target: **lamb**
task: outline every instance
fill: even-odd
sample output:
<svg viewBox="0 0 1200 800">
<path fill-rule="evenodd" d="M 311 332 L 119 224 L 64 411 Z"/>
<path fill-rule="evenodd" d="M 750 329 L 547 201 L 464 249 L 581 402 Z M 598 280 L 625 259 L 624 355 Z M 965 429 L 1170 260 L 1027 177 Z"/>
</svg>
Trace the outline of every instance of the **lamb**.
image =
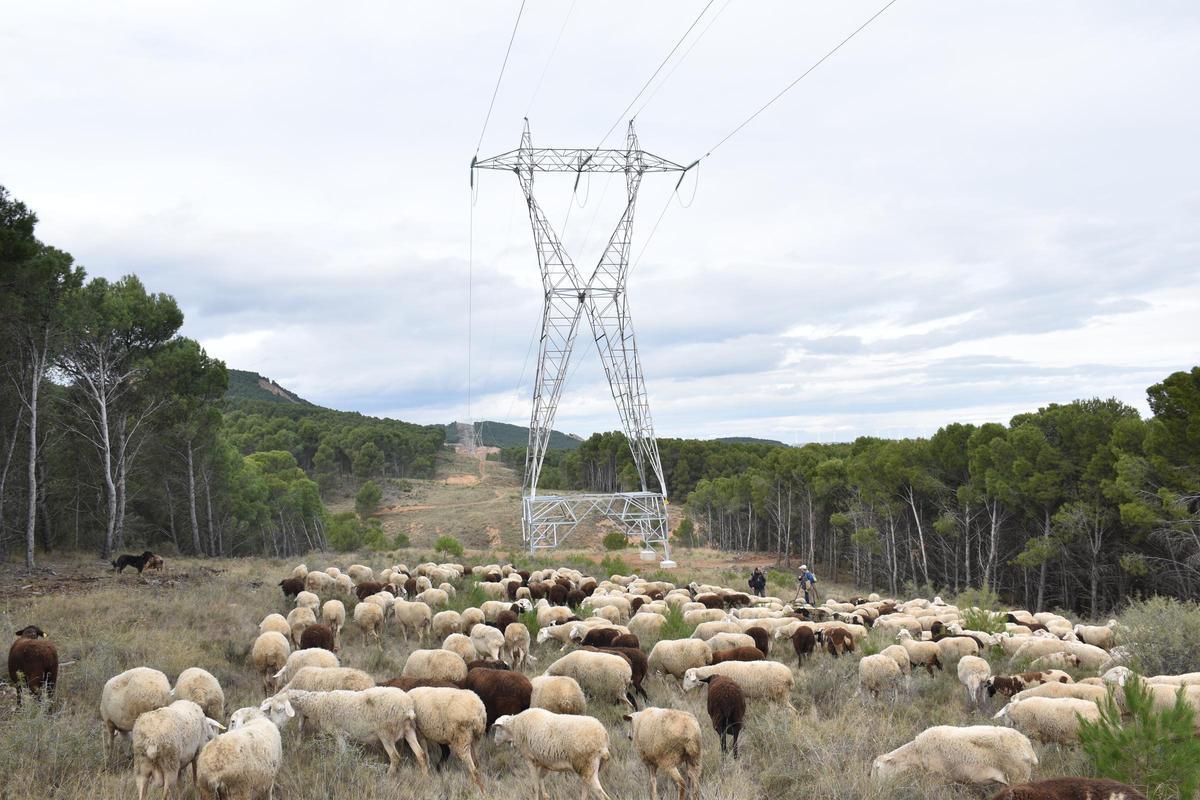
<svg viewBox="0 0 1200 800">
<path fill-rule="evenodd" d="M 135 775 L 139 800 L 145 800 L 148 785 L 163 786 L 164 798 L 170 796 L 183 771 L 191 764 L 193 783 L 197 784 L 196 759 L 202 748 L 225 728 L 217 721 L 208 717 L 198 704 L 184 698 L 160 708 L 141 714 L 134 723 L 131 736 Z"/>
<path fill-rule="evenodd" d="M 887 655 L 895 661 L 903 674 L 907 676 L 911 674 L 911 662 L 906 649 L 900 645 L 890 645 L 879 652 L 880 654 Z"/>
<path fill-rule="evenodd" d="M 264 694 L 274 691 L 273 675 L 284 668 L 290 652 L 290 646 L 286 637 L 281 633 L 274 631 L 268 631 L 259 635 L 254 642 L 251 653 L 251 659 L 255 669 L 261 676 Z"/>
<path fill-rule="evenodd" d="M 45 639 L 45 633 L 36 626 L 30 625 L 16 632 L 17 637 L 10 649 L 8 657 L 8 672 L 10 681 L 16 688 L 18 704 L 21 703 L 23 689 L 27 688 L 34 697 L 41 695 L 48 699 L 53 697 L 54 689 L 57 683 L 59 663 L 57 651 L 54 644 Z"/>
<path fill-rule="evenodd" d="M 629 737 L 650 774 L 651 800 L 658 799 L 657 780 L 658 770 L 663 769 L 679 789 L 679 800 L 685 800 L 690 785 L 692 800 L 698 800 L 702 765 L 700 759 L 702 751 L 700 726 L 695 716 L 688 711 L 660 708 L 648 708 L 623 717 L 630 723 Z M 682 764 L 687 768 L 687 782 L 678 768 Z"/>
<path fill-rule="evenodd" d="M 444 680 L 462 686 L 467 676 L 467 669 L 465 660 L 454 652 L 438 649 L 420 649 L 412 652 L 407 658 L 402 671 L 402 676 L 432 680 Z"/>
<path fill-rule="evenodd" d="M 460 614 L 461 624 L 461 632 L 468 635 L 476 624 L 484 624 L 485 620 L 482 610 L 472 607 L 464 609 Z"/>
<path fill-rule="evenodd" d="M 100 705 L 101 718 L 105 725 L 104 750 L 106 759 L 114 737 L 120 734 L 128 735 L 141 714 L 169 705 L 171 701 L 171 686 L 166 676 L 160 671 L 145 667 L 136 667 L 121 673 L 108 680 L 103 687 Z"/>
<path fill-rule="evenodd" d="M 583 647 L 583 651 L 590 651 L 608 653 L 620 656 L 626 660 L 631 669 L 631 685 L 634 692 L 641 695 L 648 702 L 649 698 L 643 686 L 643 681 L 649 670 L 648 663 L 648 658 L 644 652 L 637 648 L 631 648 L 612 646 L 604 648 Z M 636 709 L 636 697 L 634 693 L 630 693 L 627 697 Z"/>
<path fill-rule="evenodd" d="M 1071 777 L 1039 781 L 1003 789 L 992 796 L 991 800 L 1146 800 L 1146 796 L 1132 787 L 1112 780 Z"/>
<path fill-rule="evenodd" d="M 500 649 L 504 646 L 505 638 L 503 632 L 486 625 L 475 626 L 469 637 L 479 656 L 490 659 L 499 659 Z"/>
<path fill-rule="evenodd" d="M 1060 744 L 1072 744 L 1078 741 L 1080 718 L 1097 723 L 1100 719 L 1100 709 L 1094 701 L 1071 698 L 1041 697 L 1034 696 L 1008 703 L 993 718 L 1020 730 L 1025 734 L 1044 742 L 1052 742 Z"/>
<path fill-rule="evenodd" d="M 431 621 L 431 631 L 434 637 L 439 640 L 443 640 L 452 633 L 462 633 L 462 619 L 458 611 L 447 611 L 441 611 L 433 615 Z"/>
<path fill-rule="evenodd" d="M 632 669 L 630 663 L 623 657 L 616 654 L 579 650 L 570 653 L 550 664 L 546 671 L 546 675 L 573 677 L 587 694 L 594 699 L 633 705 L 628 696 L 632 682 Z"/>
<path fill-rule="evenodd" d="M 771 661 L 747 662 L 730 661 L 710 666 L 690 669 L 684 674 L 683 689 L 688 690 L 696 688 L 704 677 L 715 674 L 721 674 L 734 680 L 742 690 L 747 699 L 764 699 L 782 703 L 794 711 L 790 696 L 795 682 L 790 668 L 783 664 Z"/>
<path fill-rule="evenodd" d="M 322 648 L 333 652 L 337 652 L 334 633 L 333 629 L 322 623 L 317 623 L 305 629 L 301 637 L 300 644 L 300 649 L 317 648 Z"/>
<path fill-rule="evenodd" d="M 543 776 L 546 771 L 572 771 L 580 777 L 584 800 L 591 794 L 603 800 L 610 800 L 598 778 L 600 768 L 609 758 L 609 743 L 607 731 L 602 723 L 592 717 L 558 714 L 539 708 L 532 708 L 518 714 L 499 717 L 495 725 L 495 738 L 498 743 L 511 742 L 529 764 L 533 773 L 537 800 L 545 800 L 546 794 L 543 785 Z"/>
<path fill-rule="evenodd" d="M 457 654 L 466 662 L 475 659 L 478 654 L 472 641 L 469 637 L 462 634 L 452 633 L 446 637 L 441 646 L 441 648 Z"/>
<path fill-rule="evenodd" d="M 299 648 L 302 634 L 307 627 L 316 623 L 316 617 L 312 609 L 306 606 L 294 608 L 288 615 L 286 619 L 290 629 L 290 636 L 293 643 Z"/>
<path fill-rule="evenodd" d="M 364 640 L 370 635 L 382 649 L 381 633 L 384 625 L 384 613 L 378 605 L 367 602 L 360 602 L 354 606 L 353 616 L 354 622 L 361 632 Z"/>
<path fill-rule="evenodd" d="M 573 678 L 565 676 L 552 676 L 544 675 L 532 679 L 531 684 L 532 689 L 529 707 L 540 708 L 559 714 L 584 714 L 586 709 L 586 699 L 580 686 Z"/>
<path fill-rule="evenodd" d="M 1039 763 L 1029 738 L 1017 731 L 991 725 L 962 726 L 934 726 L 917 735 L 914 740 L 875 759 L 871 772 L 873 780 L 883 780 L 908 769 L 916 769 L 949 782 L 976 784 L 998 783 L 1008 785 L 1029 780 L 1033 767 Z"/>
<path fill-rule="evenodd" d="M 423 640 L 431 628 L 432 614 L 430 607 L 426 603 L 417 601 L 412 602 L 402 601 L 397 601 L 393 607 L 397 626 L 399 627 L 405 642 L 407 642 L 409 632 L 416 634 L 419 640 Z"/>
<path fill-rule="evenodd" d="M 705 642 L 695 639 L 680 639 L 678 640 L 663 640 L 656 643 L 649 654 L 648 667 L 651 674 L 669 674 L 677 679 L 682 679 L 689 669 L 706 666 L 712 663 L 712 650 Z"/>
<path fill-rule="evenodd" d="M 468 671 L 465 688 L 476 693 L 483 702 L 487 712 L 487 727 L 491 727 L 497 718 L 506 714 L 516 714 L 530 707 L 533 687 L 529 678 L 519 672 L 484 668 L 473 668 Z"/>
<path fill-rule="evenodd" d="M 289 655 L 283 668 L 272 676 L 274 686 L 284 685 L 290 681 L 300 669 L 308 666 L 321 667 L 338 667 L 340 664 L 337 656 L 322 648 L 313 648 L 304 650 L 296 650 Z"/>
<path fill-rule="evenodd" d="M 327 601 L 322 605 L 320 619 L 323 624 L 328 626 L 332 631 L 335 651 L 340 648 L 340 635 L 346 621 L 346 607 L 340 600 L 332 599 Z"/>
<path fill-rule="evenodd" d="M 487 726 L 487 712 L 482 700 L 472 691 L 449 688 L 420 687 L 410 690 L 409 695 L 415 708 L 417 729 L 426 740 L 441 745 L 444 757 L 447 749 L 465 764 L 473 781 L 483 794 L 486 790 L 478 770 L 478 742 L 484 736 Z"/>
<path fill-rule="evenodd" d="M 986 660 L 977 656 L 966 655 L 960 659 L 957 666 L 958 679 L 966 689 L 968 707 L 978 707 L 982 702 L 983 688 L 991 674 L 991 667 Z"/>
<path fill-rule="evenodd" d="M 900 645 L 904 647 L 908 655 L 910 663 L 914 666 L 924 666 L 927 670 L 928 674 L 932 676 L 933 668 L 943 669 L 941 657 L 941 651 L 937 643 L 914 640 L 907 629 L 901 629 L 896 636 Z"/>
<path fill-rule="evenodd" d="M 508 625 L 504 630 L 504 642 L 501 653 L 502 657 L 515 668 L 522 668 L 530 661 L 536 662 L 536 659 L 529 654 L 530 648 L 530 634 L 528 629 L 523 623 L 515 622 Z"/>
<path fill-rule="evenodd" d="M 344 667 L 319 667 L 309 666 L 299 669 L 281 691 L 295 690 L 314 691 L 331 691 L 336 690 L 359 691 L 373 687 L 377 684 L 369 674 L 359 669 Z"/>
<path fill-rule="evenodd" d="M 732 753 L 734 758 L 738 758 L 738 739 L 743 726 L 746 706 L 744 694 L 739 685 L 732 679 L 722 675 L 711 675 L 700 680 L 708 686 L 707 710 L 714 729 L 720 737 L 722 753 L 726 752 L 727 736 L 732 735 Z"/>
<path fill-rule="evenodd" d="M 282 725 L 290 717 L 289 708 L 320 731 L 326 731 L 341 739 L 349 739 L 368 744 L 378 741 L 387 753 L 389 760 L 389 774 L 394 774 L 399 764 L 399 754 L 394 743 L 402 739 L 408 744 L 424 773 L 428 772 L 427 758 L 416 734 L 416 712 L 413 698 L 402 690 L 390 687 L 375 687 L 360 691 L 339 690 L 324 692 L 290 690 L 263 701 L 260 709 Z"/>
<path fill-rule="evenodd" d="M 757 647 L 752 646 L 748 647 L 741 647 L 713 652 L 712 664 L 722 663 L 726 661 L 758 661 L 765 660 L 766 656 Z"/>
<path fill-rule="evenodd" d="M 176 683 L 171 692 L 172 700 L 190 700 L 200 706 L 205 716 L 217 720 L 224 719 L 224 709 L 225 699 L 223 690 L 215 677 L 204 669 L 192 667 L 184 670 L 177 678 Z"/>
<path fill-rule="evenodd" d="M 903 675 L 895 660 L 886 655 L 880 654 L 864 656 L 859 662 L 858 667 L 860 690 L 867 690 L 877 699 L 882 691 L 888 690 L 892 692 L 894 697 L 898 696 Z"/>
<path fill-rule="evenodd" d="M 648 612 L 643 608 L 631 617 L 627 626 L 632 633 L 644 638 L 657 638 L 660 634 L 662 627 L 667 621 L 667 617 L 661 613 Z"/>
<path fill-rule="evenodd" d="M 1032 671 L 1009 676 L 994 676 L 985 683 L 989 698 L 999 693 L 1010 698 L 1018 692 L 1047 682 L 1070 683 L 1072 680 L 1068 674 L 1059 670 L 1046 670 L 1044 671 Z"/>
<path fill-rule="evenodd" d="M 306 584 L 306 580 L 298 577 L 290 577 L 282 580 L 277 584 L 281 589 L 285 597 L 290 598 L 294 598 L 301 592 L 305 590 Z"/>
<path fill-rule="evenodd" d="M 291 635 L 291 628 L 283 615 L 276 613 L 272 613 L 264 617 L 259 626 L 259 634 L 265 633 L 269 631 L 273 631 L 281 633 L 285 637 L 290 639 Z"/>
</svg>

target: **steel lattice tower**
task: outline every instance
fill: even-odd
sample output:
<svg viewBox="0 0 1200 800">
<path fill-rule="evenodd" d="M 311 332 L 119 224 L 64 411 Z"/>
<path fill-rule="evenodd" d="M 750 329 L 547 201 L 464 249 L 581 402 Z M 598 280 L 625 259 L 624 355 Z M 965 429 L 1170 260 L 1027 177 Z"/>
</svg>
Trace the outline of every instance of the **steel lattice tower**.
<svg viewBox="0 0 1200 800">
<path fill-rule="evenodd" d="M 688 168 L 641 150 L 631 120 L 624 149 L 534 149 L 526 119 L 519 149 L 472 163 L 473 168 L 515 171 L 526 199 L 544 291 L 542 326 L 527 447 L 522 524 L 524 542 L 532 550 L 556 547 L 590 511 L 599 511 L 646 545 L 662 544 L 665 557 L 669 557 L 666 506 L 667 488 L 650 415 L 646 389 L 629 310 L 626 287 L 634 211 L 643 174 L 650 172 L 684 172 Z M 581 318 L 586 318 L 594 337 L 639 476 L 640 491 L 613 494 L 537 495 L 538 482 Z M 596 267 L 585 281 L 534 196 L 534 175 L 539 172 L 576 174 L 576 183 L 583 173 L 625 173 L 627 203 Z"/>
</svg>

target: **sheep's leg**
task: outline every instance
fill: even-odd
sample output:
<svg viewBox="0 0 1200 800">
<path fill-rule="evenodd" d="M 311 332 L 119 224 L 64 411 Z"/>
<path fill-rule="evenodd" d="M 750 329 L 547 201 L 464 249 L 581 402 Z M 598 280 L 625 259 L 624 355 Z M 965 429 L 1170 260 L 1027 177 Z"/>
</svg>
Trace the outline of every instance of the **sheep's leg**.
<svg viewBox="0 0 1200 800">
<path fill-rule="evenodd" d="M 486 794 L 486 790 L 482 778 L 479 773 L 472 751 L 471 741 L 465 743 L 460 741 L 451 747 L 456 757 L 465 764 L 472 779 L 478 788 L 481 794 Z"/>
<path fill-rule="evenodd" d="M 720 733 L 720 739 L 722 754 L 727 753 L 727 729 L 723 727 Z"/>
<path fill-rule="evenodd" d="M 388 756 L 389 762 L 388 774 L 395 774 L 399 763 L 399 754 L 391 737 L 380 734 L 379 739 Z"/>
<path fill-rule="evenodd" d="M 585 783 L 583 793 L 581 800 L 586 800 L 589 789 L 601 800 L 610 800 L 610 797 L 601 785 L 599 775 L 599 770 L 601 763 L 601 758 L 598 753 L 589 765 L 590 779 Z"/>
<path fill-rule="evenodd" d="M 149 778 L 149 774 L 143 769 L 139 769 L 136 777 L 136 781 L 138 792 L 138 800 L 145 800 L 146 791 Z"/>
<path fill-rule="evenodd" d="M 740 726 L 732 730 L 732 754 L 735 760 L 739 757 L 738 739 L 740 734 Z"/>
<path fill-rule="evenodd" d="M 666 770 L 669 777 L 676 785 L 678 789 L 678 800 L 686 800 L 686 790 L 687 786 L 682 774 L 680 772 L 677 765 L 672 765 Z M 654 800 L 657 800 L 657 786 L 655 785 L 653 792 L 654 796 Z"/>
<path fill-rule="evenodd" d="M 409 747 L 420 766 L 423 774 L 428 775 L 428 760 L 425 751 L 420 742 L 414 729 L 411 726 L 405 733 L 404 738 Z"/>
<path fill-rule="evenodd" d="M 535 794 L 536 800 L 544 800 L 545 796 L 543 781 L 545 770 L 531 761 L 532 762 L 528 762 L 532 775 L 535 787 Z"/>
<path fill-rule="evenodd" d="M 699 800 L 700 783 L 702 766 L 698 759 L 689 763 L 687 767 L 687 775 L 693 800 Z"/>
<path fill-rule="evenodd" d="M 658 800 L 658 770 L 656 765 L 652 763 L 647 765 L 650 776 L 649 780 L 651 793 L 651 800 Z"/>
<path fill-rule="evenodd" d="M 178 777 L 178 769 L 163 769 L 161 774 L 163 785 L 163 800 L 166 800 L 175 793 L 175 788 Z"/>
</svg>

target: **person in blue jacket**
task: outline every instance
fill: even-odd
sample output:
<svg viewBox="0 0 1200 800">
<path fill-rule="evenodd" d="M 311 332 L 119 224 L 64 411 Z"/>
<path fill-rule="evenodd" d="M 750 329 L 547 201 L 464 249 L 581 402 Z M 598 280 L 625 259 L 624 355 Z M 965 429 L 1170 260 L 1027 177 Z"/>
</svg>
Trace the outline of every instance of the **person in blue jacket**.
<svg viewBox="0 0 1200 800">
<path fill-rule="evenodd" d="M 817 598 L 815 575 L 809 570 L 808 566 L 802 564 L 799 569 L 799 574 L 797 580 L 804 595 L 806 604 L 815 605 Z"/>
</svg>

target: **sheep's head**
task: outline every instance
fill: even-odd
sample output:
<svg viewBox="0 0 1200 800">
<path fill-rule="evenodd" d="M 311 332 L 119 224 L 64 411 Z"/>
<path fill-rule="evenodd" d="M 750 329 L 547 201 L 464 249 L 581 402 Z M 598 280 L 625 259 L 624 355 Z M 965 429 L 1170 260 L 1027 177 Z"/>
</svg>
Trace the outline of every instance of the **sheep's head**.
<svg viewBox="0 0 1200 800">
<path fill-rule="evenodd" d="M 264 717 L 264 712 L 257 707 L 245 707 L 235 710 L 230 717 L 229 729 L 233 730 L 241 727 L 251 720 Z"/>
<path fill-rule="evenodd" d="M 296 713 L 287 693 L 283 692 L 266 699 L 260 705 L 259 710 L 278 727 L 282 728 Z"/>
<path fill-rule="evenodd" d="M 494 736 L 496 742 L 501 743 L 512 742 L 512 735 L 511 724 L 514 718 L 514 715 L 503 715 L 497 719 L 493 724 Z"/>
<path fill-rule="evenodd" d="M 577 624 L 572 626 L 568 635 L 571 640 L 575 642 L 580 642 L 586 637 L 586 627 L 581 624 Z M 543 631 L 539 631 L 539 641 L 541 641 L 541 635 Z"/>
<path fill-rule="evenodd" d="M 902 628 L 897 632 L 896 639 L 899 641 L 911 640 L 913 638 L 911 632 L 906 628 Z"/>
<path fill-rule="evenodd" d="M 1106 672 L 1101 678 L 1107 683 L 1112 684 L 1122 687 L 1126 684 L 1132 674 L 1134 674 L 1132 670 L 1124 666 L 1116 666 Z"/>
<path fill-rule="evenodd" d="M 522 597 L 516 600 L 515 604 L 521 609 L 519 613 L 527 613 L 533 609 L 533 605 L 529 599 L 524 597 Z"/>
<path fill-rule="evenodd" d="M 998 711 L 992 718 L 1003 724 L 1011 727 L 1012 723 L 1010 712 L 1011 707 L 1016 703 L 1011 701 Z"/>
<path fill-rule="evenodd" d="M 682 688 L 686 691 L 694 689 L 701 685 L 704 682 L 699 678 L 695 668 L 691 668 L 685 672 L 682 684 Z"/>
<path fill-rule="evenodd" d="M 871 773 L 872 780 L 879 781 L 884 780 L 895 774 L 899 768 L 896 757 L 891 753 L 878 756 L 872 764 Z"/>
<path fill-rule="evenodd" d="M 551 629 L 547 627 L 539 630 L 536 640 L 538 644 L 546 643 L 551 637 Z"/>
<path fill-rule="evenodd" d="M 206 742 L 216 738 L 222 731 L 226 730 L 225 726 L 216 720 L 211 718 L 205 717 L 204 724 L 204 737 Z"/>
<path fill-rule="evenodd" d="M 17 631 L 16 631 L 15 635 L 20 638 L 35 639 L 45 638 L 46 634 L 38 627 L 34 625 L 31 625 Z"/>
</svg>

